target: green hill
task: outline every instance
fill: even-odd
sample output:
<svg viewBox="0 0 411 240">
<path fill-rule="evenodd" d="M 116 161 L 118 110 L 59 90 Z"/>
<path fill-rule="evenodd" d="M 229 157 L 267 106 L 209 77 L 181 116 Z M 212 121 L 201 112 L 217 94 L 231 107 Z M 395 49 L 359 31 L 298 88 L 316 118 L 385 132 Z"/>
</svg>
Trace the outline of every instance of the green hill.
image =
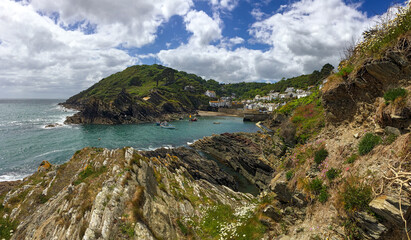
<svg viewBox="0 0 411 240">
<path fill-rule="evenodd" d="M 69 98 L 63 105 L 70 108 L 79 109 L 79 113 L 67 119 L 66 123 L 83 124 L 114 124 L 148 122 L 175 118 L 185 114 L 190 114 L 200 109 L 207 109 L 208 103 L 212 99 L 204 95 L 206 90 L 212 90 L 216 92 L 218 97 L 236 95 L 239 99 L 252 98 L 258 94 L 262 95 L 272 91 L 283 91 L 288 87 L 306 88 L 311 85 L 319 84 L 323 78 L 329 75 L 333 68 L 330 64 L 325 65 L 321 71 L 315 71 L 311 74 L 299 76 L 271 84 L 251 82 L 249 83 L 221 84 L 214 80 L 205 80 L 197 75 L 175 70 L 170 68 L 154 64 L 156 65 L 136 65 L 103 79 L 86 90 Z"/>
</svg>

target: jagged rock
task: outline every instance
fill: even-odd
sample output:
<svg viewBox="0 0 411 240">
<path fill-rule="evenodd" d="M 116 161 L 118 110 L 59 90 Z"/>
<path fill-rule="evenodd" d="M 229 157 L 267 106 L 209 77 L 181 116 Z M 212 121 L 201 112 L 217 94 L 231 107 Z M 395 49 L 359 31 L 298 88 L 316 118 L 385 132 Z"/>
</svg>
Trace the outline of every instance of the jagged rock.
<svg viewBox="0 0 411 240">
<path fill-rule="evenodd" d="M 223 171 L 218 167 L 217 163 L 211 160 L 208 160 L 200 156 L 194 149 L 181 148 L 169 149 L 162 148 L 152 151 L 141 152 L 141 154 L 147 157 L 156 157 L 165 158 L 169 156 L 173 156 L 177 157 L 182 161 L 173 162 L 169 165 L 170 169 L 176 169 L 180 167 L 180 166 L 184 166 L 190 174 L 192 176 L 196 179 L 204 179 L 212 183 L 224 185 L 236 190 L 238 189 L 237 183 L 233 177 Z"/>
<path fill-rule="evenodd" d="M 287 182 L 283 181 L 277 181 L 270 185 L 270 189 L 276 194 L 276 196 L 281 202 L 286 203 L 290 203 L 292 200 L 292 194 L 288 188 L 287 186 Z"/>
<path fill-rule="evenodd" d="M 282 219 L 282 215 L 281 212 L 271 205 L 267 205 L 263 210 L 263 213 L 267 216 L 274 220 L 274 221 L 278 222 Z"/>
<path fill-rule="evenodd" d="M 329 86 L 323 90 L 322 99 L 326 115 L 327 122 L 334 125 L 339 124 L 345 121 L 353 121 L 356 115 L 363 115 L 370 116 L 360 106 L 365 103 L 370 104 L 374 103 L 375 99 L 384 95 L 385 91 L 391 88 L 398 87 L 401 79 L 410 79 L 411 73 L 409 68 L 410 63 L 407 57 L 410 53 L 411 49 L 407 48 L 404 52 L 387 52 L 385 58 L 378 60 L 369 59 L 351 76 L 347 79 Z M 395 116 L 401 116 L 401 120 L 392 120 L 391 114 L 387 114 L 388 112 L 399 111 L 399 109 L 388 109 L 384 110 L 385 106 L 380 105 L 377 115 L 377 120 L 383 128 L 388 125 L 400 128 L 395 122 L 404 127 L 409 127 L 410 111 L 405 109 L 401 110 L 401 114 L 395 114 Z M 357 119 L 361 123 L 367 120 L 362 117 Z"/>
<path fill-rule="evenodd" d="M 391 225 L 396 226 L 403 224 L 403 219 L 402 221 L 401 213 L 399 207 L 399 199 L 396 199 L 392 197 L 383 195 L 385 196 L 383 196 L 377 197 L 377 198 L 371 201 L 369 205 L 372 211 L 373 211 L 377 214 L 382 217 L 390 223 Z M 401 203 L 401 207 L 403 215 L 404 217 L 410 207 L 410 203 L 405 199 L 402 199 Z"/>
<path fill-rule="evenodd" d="M 257 134 L 233 133 L 235 134 L 226 133 L 219 135 L 215 135 L 211 137 L 207 137 L 195 142 L 191 147 L 195 148 L 208 153 L 218 160 L 231 166 L 235 170 L 240 173 L 251 182 L 256 184 L 261 190 L 267 190 L 274 173 L 274 169 L 272 163 L 266 158 L 264 153 L 265 149 L 262 143 L 256 144 L 257 140 L 261 141 Z M 267 148 L 271 154 L 281 154 L 283 151 L 283 145 L 276 135 L 271 137 Z"/>
<path fill-rule="evenodd" d="M 377 219 L 369 214 L 365 212 L 354 212 L 354 217 L 357 222 L 358 226 L 363 230 L 363 236 L 367 239 L 381 239 L 381 235 L 387 231 L 388 230 L 383 224 L 379 223 Z"/>
<path fill-rule="evenodd" d="M 38 168 L 37 172 L 38 170 L 38 172 L 42 172 L 46 171 L 52 167 L 52 166 L 47 160 L 43 160 Z"/>
<path fill-rule="evenodd" d="M 299 192 L 296 192 L 292 197 L 291 201 L 293 205 L 302 208 L 300 207 L 304 207 L 307 206 L 308 202 L 307 203 L 306 197 L 303 193 Z"/>
</svg>

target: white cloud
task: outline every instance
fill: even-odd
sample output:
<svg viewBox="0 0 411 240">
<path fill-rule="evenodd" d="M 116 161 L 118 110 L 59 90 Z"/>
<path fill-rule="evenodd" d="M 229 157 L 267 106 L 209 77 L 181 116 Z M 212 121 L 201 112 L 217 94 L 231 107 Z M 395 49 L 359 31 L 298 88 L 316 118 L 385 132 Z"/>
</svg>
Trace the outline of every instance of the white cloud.
<svg viewBox="0 0 411 240">
<path fill-rule="evenodd" d="M 189 10 L 193 4 L 191 0 L 175 0 L 171 1 L 163 0 L 150 1 L 142 0 L 120 0 L 116 1 L 110 0 L 89 0 L 85 1 L 79 0 L 70 1 L 64 0 L 32 0 L 31 5 L 37 10 L 50 15 L 56 13 L 60 14 L 59 23 L 64 26 L 69 26 L 75 24 L 80 21 L 84 21 L 96 25 L 96 36 L 100 38 L 107 38 L 116 43 L 129 47 L 140 47 L 146 44 L 151 43 L 155 40 L 157 29 L 160 25 L 174 15 L 185 15 Z"/>
<path fill-rule="evenodd" d="M 219 10 L 225 10 L 232 11 L 238 4 L 238 0 L 210 0 L 211 5 L 215 8 Z"/>
<path fill-rule="evenodd" d="M 190 43 L 194 45 L 198 45 L 202 46 L 210 44 L 213 41 L 217 40 L 221 38 L 221 29 L 219 25 L 218 20 L 217 21 L 213 19 L 204 12 L 202 11 L 197 11 L 193 10 L 188 13 L 185 18 L 186 27 L 187 31 L 194 33 L 190 39 Z"/>
<path fill-rule="evenodd" d="M 209 46 L 200 48 L 190 42 L 175 49 L 169 50 L 163 50 L 159 52 L 159 58 L 167 65 L 186 71 L 197 73 L 207 78 L 213 78 L 220 81 L 229 82 L 264 80 L 278 80 L 284 77 L 289 77 L 311 72 L 316 69 L 320 69 L 326 63 L 337 65 L 340 59 L 340 54 L 347 42 L 360 36 L 363 31 L 370 25 L 371 21 L 367 16 L 356 9 L 355 5 L 347 5 L 341 0 L 303 0 L 281 8 L 281 11 L 261 21 L 255 22 L 248 31 L 254 40 L 269 46 L 269 50 L 265 51 L 254 50 L 242 48 L 229 51 L 230 45 L 225 43 L 224 38 L 219 46 Z M 256 17 L 263 16 L 256 11 L 254 13 Z"/>
<path fill-rule="evenodd" d="M 153 42 L 156 37 L 157 29 L 162 22 L 166 21 L 173 15 L 185 15 L 192 5 L 192 0 L 183 0 L 169 1 L 163 0 L 153 1 L 137 0 L 109 1 L 105 0 L 77 1 L 53 0 L 34 0 L 30 2 L 16 2 L 8 0 L 1 0 L 0 8 L 0 97 L 67 97 L 88 87 L 102 78 L 121 70 L 128 66 L 139 62 L 137 58 L 131 57 L 126 51 L 116 48 L 120 46 L 141 46 Z M 91 25 L 95 27 L 93 32 L 83 32 L 86 25 Z"/>
</svg>

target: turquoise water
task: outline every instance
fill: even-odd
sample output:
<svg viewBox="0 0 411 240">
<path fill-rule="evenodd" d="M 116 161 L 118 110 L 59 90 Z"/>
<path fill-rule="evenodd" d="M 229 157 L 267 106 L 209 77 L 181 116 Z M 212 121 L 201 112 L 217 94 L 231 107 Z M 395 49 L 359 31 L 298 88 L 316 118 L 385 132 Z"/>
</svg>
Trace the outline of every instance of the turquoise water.
<svg viewBox="0 0 411 240">
<path fill-rule="evenodd" d="M 113 126 L 99 125 L 65 125 L 53 128 L 44 128 L 49 124 L 58 123 L 62 124 L 66 116 L 72 115 L 76 112 L 62 108 L 56 104 L 65 100 L 0 100 L 0 181 L 20 179 L 34 172 L 43 159 L 55 164 L 60 164 L 69 160 L 76 150 L 89 146 L 111 148 L 120 148 L 126 146 L 130 146 L 140 150 L 150 150 L 162 147 L 172 147 L 183 146 L 203 137 L 226 132 L 254 132 L 258 130 L 254 123 L 243 122 L 241 118 L 229 117 L 200 117 L 198 122 L 190 122 L 186 120 L 171 122 L 177 129 L 164 129 L 154 124 L 117 125 Z M 222 124 L 213 124 L 216 120 Z"/>
</svg>

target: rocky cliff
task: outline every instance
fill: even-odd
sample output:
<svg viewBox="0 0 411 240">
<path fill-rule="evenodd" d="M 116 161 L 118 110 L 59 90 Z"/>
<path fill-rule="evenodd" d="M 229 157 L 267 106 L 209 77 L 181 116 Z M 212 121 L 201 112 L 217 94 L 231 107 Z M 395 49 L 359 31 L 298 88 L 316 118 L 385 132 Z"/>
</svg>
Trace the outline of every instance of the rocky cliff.
<svg viewBox="0 0 411 240">
<path fill-rule="evenodd" d="M 236 227 L 249 224 L 248 222 L 254 215 L 258 202 L 252 195 L 233 191 L 229 186 L 235 186 L 232 178 L 220 170 L 216 164 L 200 157 L 191 150 L 184 149 L 168 150 L 163 149 L 152 152 L 139 152 L 131 148 L 112 150 L 97 148 L 86 148 L 77 152 L 68 163 L 58 166 L 53 166 L 46 162 L 40 166 L 38 172 L 22 181 L 19 186 L 2 196 L 2 209 L 3 219 L 7 219 L 8 223 L 17 223 L 18 227 L 12 233 L 12 239 L 178 239 L 191 238 L 204 239 L 215 235 L 211 216 L 220 208 L 241 218 L 233 223 Z M 254 231 L 242 234 L 262 234 Z M 233 230 L 227 225 L 227 233 Z"/>
</svg>

